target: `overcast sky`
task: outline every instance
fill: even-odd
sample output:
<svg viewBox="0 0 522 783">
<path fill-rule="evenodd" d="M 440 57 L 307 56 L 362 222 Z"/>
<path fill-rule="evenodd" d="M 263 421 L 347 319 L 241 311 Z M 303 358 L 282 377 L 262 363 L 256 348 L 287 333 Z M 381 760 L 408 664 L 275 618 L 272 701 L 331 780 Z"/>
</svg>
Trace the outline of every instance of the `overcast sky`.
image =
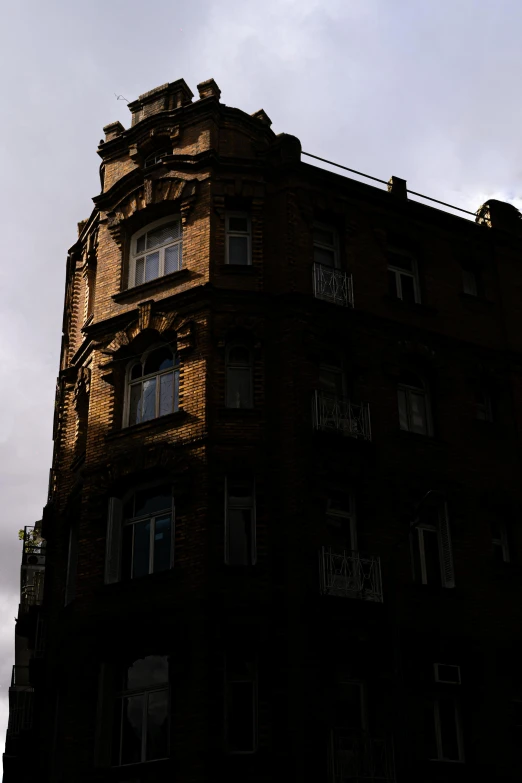
<svg viewBox="0 0 522 783">
<path fill-rule="evenodd" d="M 17 530 L 41 517 L 52 453 L 51 435 L 55 381 L 58 370 L 66 252 L 76 239 L 76 223 L 90 214 L 99 187 L 97 146 L 103 126 L 118 119 L 128 127 L 131 114 L 115 92 L 130 100 L 161 84 L 183 77 L 197 96 L 196 84 L 213 76 L 222 90 L 222 101 L 250 113 L 262 107 L 272 119 L 274 131 L 298 135 L 305 150 L 386 180 L 392 175 L 407 179 L 409 188 L 472 210 L 492 195 L 522 206 L 522 103 L 519 98 L 522 67 L 522 3 L 518 0 L 328 0 L 147 0 L 89 0 L 4 0 L 0 75 L 3 118 L 0 131 L 2 254 L 0 265 L 0 488 L 3 512 L 0 518 L 0 752 L 7 722 L 7 693 L 14 656 L 14 620 L 18 606 L 20 547 Z"/>
</svg>

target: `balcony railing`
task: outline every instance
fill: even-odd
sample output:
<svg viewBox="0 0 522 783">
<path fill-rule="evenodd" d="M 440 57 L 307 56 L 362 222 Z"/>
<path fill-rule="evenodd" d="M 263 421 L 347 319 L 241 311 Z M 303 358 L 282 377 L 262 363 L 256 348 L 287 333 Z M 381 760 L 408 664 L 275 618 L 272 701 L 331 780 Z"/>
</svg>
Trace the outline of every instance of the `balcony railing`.
<svg viewBox="0 0 522 783">
<path fill-rule="evenodd" d="M 345 272 L 319 263 L 314 263 L 313 274 L 314 296 L 341 306 L 354 307 L 353 288 L 353 277 Z"/>
<path fill-rule="evenodd" d="M 43 567 L 22 566 L 21 583 L 21 595 L 20 606 L 21 610 L 27 612 L 30 606 L 37 606 L 42 604 L 45 572 Z"/>
<path fill-rule="evenodd" d="M 319 430 L 336 432 L 348 436 L 367 440 L 371 440 L 371 426 L 369 405 L 367 403 L 353 404 L 350 400 L 332 395 L 316 390 L 314 395 L 313 406 L 313 419 L 314 427 Z"/>
<path fill-rule="evenodd" d="M 377 556 L 362 556 L 357 552 L 324 546 L 319 553 L 320 575 L 320 586 L 322 594 L 346 597 L 368 601 L 383 602 L 380 560 Z"/>
<path fill-rule="evenodd" d="M 391 783 L 395 780 L 392 744 L 388 740 L 371 737 L 366 732 L 352 733 L 341 729 L 332 731 L 331 736 L 329 754 L 329 783 L 361 783 L 365 781 L 383 781 L 387 783 Z"/>
</svg>

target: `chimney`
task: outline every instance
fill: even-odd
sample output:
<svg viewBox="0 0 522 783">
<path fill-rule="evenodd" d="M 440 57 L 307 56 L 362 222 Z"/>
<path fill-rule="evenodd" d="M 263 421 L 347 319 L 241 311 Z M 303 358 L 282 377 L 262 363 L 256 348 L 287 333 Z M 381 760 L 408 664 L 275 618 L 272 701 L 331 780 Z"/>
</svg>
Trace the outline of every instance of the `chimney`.
<svg viewBox="0 0 522 783">
<path fill-rule="evenodd" d="M 115 121 L 103 127 L 103 130 L 105 134 L 105 143 L 112 140 L 123 133 L 124 129 L 123 125 L 119 121 Z"/>
<path fill-rule="evenodd" d="M 217 98 L 218 102 L 220 98 L 221 91 L 215 81 L 211 78 L 198 84 L 197 87 L 199 94 L 199 98 L 203 99 L 211 97 Z"/>
<path fill-rule="evenodd" d="M 392 176 L 388 183 L 388 191 L 394 195 L 402 199 L 407 199 L 407 180 Z"/>
<path fill-rule="evenodd" d="M 263 109 L 261 109 L 251 114 L 253 118 L 258 120 L 265 125 L 269 127 L 271 126 L 272 122 L 271 120 Z"/>
<path fill-rule="evenodd" d="M 171 111 L 192 102 L 193 94 L 183 78 L 171 83 L 167 83 L 145 93 L 140 95 L 138 99 L 128 104 L 128 107 L 132 114 L 132 124 L 133 126 L 144 119 L 155 114 L 165 111 Z"/>
</svg>

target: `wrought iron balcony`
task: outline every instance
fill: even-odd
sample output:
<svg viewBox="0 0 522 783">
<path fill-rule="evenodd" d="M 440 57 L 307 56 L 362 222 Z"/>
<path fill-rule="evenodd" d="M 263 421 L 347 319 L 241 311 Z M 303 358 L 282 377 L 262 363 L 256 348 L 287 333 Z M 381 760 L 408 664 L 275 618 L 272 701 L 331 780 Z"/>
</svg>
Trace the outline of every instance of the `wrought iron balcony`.
<svg viewBox="0 0 522 783">
<path fill-rule="evenodd" d="M 323 594 L 377 602 L 383 602 L 380 560 L 377 556 L 362 556 L 357 552 L 324 546 L 319 552 L 320 570 L 320 587 Z"/>
<path fill-rule="evenodd" d="M 21 611 L 25 612 L 29 611 L 29 607 L 41 605 L 43 600 L 43 593 L 45 572 L 43 567 L 22 566 L 21 581 L 21 596 L 20 605 Z"/>
<path fill-rule="evenodd" d="M 314 396 L 313 405 L 313 419 L 314 427 L 319 430 L 337 432 L 344 435 L 371 441 L 371 426 L 369 405 L 366 403 L 354 404 L 348 399 L 331 395 L 316 389 Z"/>
<path fill-rule="evenodd" d="M 313 274 L 314 296 L 341 306 L 354 307 L 353 288 L 353 277 L 345 272 L 319 263 L 314 263 Z"/>
<path fill-rule="evenodd" d="M 365 781 L 383 781 L 387 783 L 391 783 L 395 780 L 392 744 L 389 740 L 371 737 L 365 732 L 353 733 L 340 729 L 332 730 L 328 757 L 329 765 L 329 783 L 361 783 Z"/>
</svg>

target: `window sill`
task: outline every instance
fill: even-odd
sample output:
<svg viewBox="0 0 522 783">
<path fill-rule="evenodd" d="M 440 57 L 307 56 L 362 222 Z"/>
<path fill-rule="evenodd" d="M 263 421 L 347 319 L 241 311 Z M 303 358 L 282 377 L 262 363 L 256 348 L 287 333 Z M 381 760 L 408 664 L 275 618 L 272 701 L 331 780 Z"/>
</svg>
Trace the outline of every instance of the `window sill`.
<svg viewBox="0 0 522 783">
<path fill-rule="evenodd" d="M 108 441 L 124 438 L 128 435 L 132 436 L 133 434 L 142 432 L 153 431 L 157 429 L 168 429 L 175 425 L 181 424 L 188 415 L 184 409 L 179 410 L 169 414 L 137 424 L 125 427 L 120 430 L 108 434 L 104 437 Z"/>
<path fill-rule="evenodd" d="M 259 410 L 253 407 L 245 408 L 241 408 L 223 407 L 218 409 L 218 413 L 219 417 L 229 418 L 234 418 L 242 416 L 253 417 L 259 414 Z"/>
<path fill-rule="evenodd" d="M 258 269 L 251 264 L 247 265 L 231 264 L 222 264 L 219 268 L 220 273 L 227 274 L 254 275 L 258 273 Z"/>
<path fill-rule="evenodd" d="M 398 437 L 407 441 L 421 443 L 437 448 L 445 446 L 446 442 L 439 438 L 433 435 L 427 435 L 400 429 L 396 432 Z"/>
<path fill-rule="evenodd" d="M 149 294 L 152 291 L 160 291 L 176 282 L 183 280 L 189 274 L 189 270 L 184 267 L 182 269 L 163 276 L 134 287 L 128 288 L 113 295 L 112 300 L 118 303 L 133 299 L 135 297 L 141 299 L 143 295 Z"/>
<path fill-rule="evenodd" d="M 383 297 L 383 301 L 387 304 L 398 309 L 407 311 L 425 316 L 434 316 L 438 314 L 438 310 L 437 309 L 422 303 L 412 303 L 406 302 L 396 297 L 394 297 L 386 293 Z"/>
</svg>

